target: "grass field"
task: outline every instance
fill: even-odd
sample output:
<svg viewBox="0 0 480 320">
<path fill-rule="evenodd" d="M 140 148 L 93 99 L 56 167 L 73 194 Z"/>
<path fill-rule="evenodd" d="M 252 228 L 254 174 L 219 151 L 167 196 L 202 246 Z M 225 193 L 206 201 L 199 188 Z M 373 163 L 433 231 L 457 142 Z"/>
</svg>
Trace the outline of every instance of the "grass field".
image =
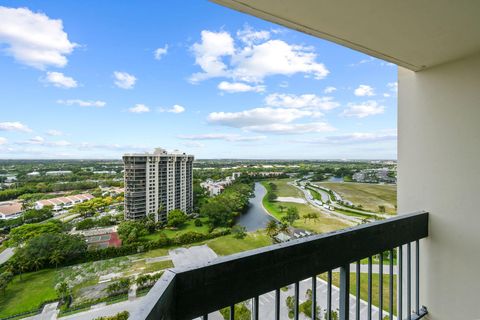
<svg viewBox="0 0 480 320">
<path fill-rule="evenodd" d="M 264 197 L 263 202 L 264 207 L 274 216 L 279 220 L 285 215 L 288 208 L 293 207 L 297 208 L 300 216 L 301 217 L 306 214 L 311 212 L 315 212 L 319 214 L 319 218 L 317 221 L 311 220 L 306 220 L 302 218 L 294 222 L 293 226 L 299 228 L 319 233 L 323 233 L 345 228 L 351 225 L 336 218 L 333 218 L 324 214 L 318 209 L 309 204 L 303 204 L 287 202 L 272 202 L 268 201 L 267 197 Z M 280 180 L 274 180 L 261 183 L 266 187 L 267 191 L 271 189 L 267 182 L 273 182 L 278 186 L 277 193 L 278 196 L 287 197 L 294 197 L 305 198 L 302 192 L 293 186 L 287 184 L 288 179 L 284 179 Z"/>
<path fill-rule="evenodd" d="M 378 274 L 374 274 L 372 278 L 372 304 L 378 307 L 380 299 L 379 298 L 379 279 Z M 383 274 L 383 309 L 388 311 L 389 303 L 389 286 L 390 276 Z M 365 301 L 369 300 L 368 299 L 368 274 L 364 273 L 361 273 L 360 280 L 360 298 Z M 350 293 L 354 295 L 356 294 L 356 273 L 350 273 Z M 338 272 L 332 272 L 332 284 L 338 287 L 340 286 L 340 277 Z M 396 274 L 393 277 L 394 300 L 394 314 L 396 314 L 396 281 Z M 323 280 L 327 281 L 327 274 L 319 275 Z"/>
<path fill-rule="evenodd" d="M 32 310 L 39 307 L 45 301 L 53 299 L 57 297 L 54 287 L 56 283 L 56 274 L 55 270 L 49 269 L 48 269 L 37 272 L 28 273 L 21 276 L 15 276 L 13 280 L 9 283 L 4 293 L 0 294 L 0 318 Z"/>
<path fill-rule="evenodd" d="M 56 298 L 55 285 L 62 281 L 66 281 L 71 286 L 74 299 L 81 298 L 79 295 L 81 289 L 98 284 L 99 276 L 113 273 L 118 273 L 122 272 L 124 277 L 139 273 L 141 274 L 153 272 L 173 267 L 173 262 L 169 260 L 152 263 L 147 263 L 142 259 L 147 257 L 145 253 L 135 255 L 85 263 L 56 269 L 47 269 L 22 275 L 21 279 L 18 275 L 10 282 L 6 289 L 4 294 L 0 292 L 0 318 L 35 309 L 40 306 L 43 302 Z M 151 257 L 168 255 L 168 250 L 164 249 L 159 249 L 149 253 Z"/>
<path fill-rule="evenodd" d="M 350 183 L 320 182 L 318 184 L 327 188 L 335 191 L 342 196 L 343 199 L 351 201 L 356 206 L 361 205 L 364 210 L 375 212 L 379 212 L 379 205 L 384 205 L 388 214 L 395 214 L 396 210 L 397 196 L 396 185 L 383 185 L 377 184 L 355 183 Z"/>
<path fill-rule="evenodd" d="M 141 239 L 148 240 L 156 240 L 163 232 L 167 237 L 172 238 L 187 232 L 191 232 L 191 231 L 205 234 L 209 232 L 209 228 L 207 224 L 208 218 L 200 218 L 203 224 L 202 226 L 198 227 L 194 225 L 194 219 L 188 220 L 181 228 L 177 229 L 164 229 L 151 234 L 146 235 Z"/>
<path fill-rule="evenodd" d="M 269 182 L 273 183 L 278 186 L 277 187 L 277 191 L 276 192 L 277 196 L 282 197 L 293 197 L 304 198 L 303 194 L 301 191 L 294 187 L 288 184 L 288 183 L 294 181 L 291 179 L 276 179 L 272 180 L 266 181 L 266 183 L 262 183 L 265 187 Z M 269 189 L 267 186 L 267 190 Z"/>
<path fill-rule="evenodd" d="M 237 239 L 230 235 L 224 236 L 206 241 L 205 244 L 206 244 L 219 255 L 223 256 L 228 255 L 261 247 L 267 246 L 272 244 L 271 238 L 262 231 L 253 232 L 247 233 L 247 236 L 243 239 Z"/>
</svg>

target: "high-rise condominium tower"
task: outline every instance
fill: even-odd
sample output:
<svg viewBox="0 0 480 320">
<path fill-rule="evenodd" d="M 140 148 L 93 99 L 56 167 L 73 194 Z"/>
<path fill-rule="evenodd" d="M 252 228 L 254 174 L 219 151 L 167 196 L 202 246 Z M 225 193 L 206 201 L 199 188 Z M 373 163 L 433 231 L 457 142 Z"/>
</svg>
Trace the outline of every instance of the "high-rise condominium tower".
<svg viewBox="0 0 480 320">
<path fill-rule="evenodd" d="M 170 153 L 160 148 L 156 148 L 153 153 L 133 154 L 125 154 L 123 158 L 125 171 L 124 175 L 125 185 L 125 219 L 140 219 L 148 215 L 154 217 L 155 221 L 167 222 L 168 217 L 168 212 L 175 209 L 179 209 L 189 214 L 192 212 L 193 204 L 193 180 L 192 169 L 194 156 L 176 151 Z"/>
</svg>

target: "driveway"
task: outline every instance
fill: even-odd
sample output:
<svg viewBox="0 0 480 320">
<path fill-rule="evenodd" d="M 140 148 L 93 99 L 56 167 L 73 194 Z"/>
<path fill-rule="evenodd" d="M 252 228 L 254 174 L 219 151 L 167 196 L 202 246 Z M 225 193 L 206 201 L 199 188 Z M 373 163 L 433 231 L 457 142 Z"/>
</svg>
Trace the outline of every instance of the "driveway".
<svg viewBox="0 0 480 320">
<path fill-rule="evenodd" d="M 183 267 L 187 266 L 204 264 L 217 258 L 217 254 L 211 249 L 206 245 L 200 246 L 195 246 L 188 248 L 178 248 L 169 250 L 169 255 L 172 260 L 175 267 Z"/>
<path fill-rule="evenodd" d="M 14 248 L 8 248 L 6 249 L 0 253 L 0 265 L 8 261 L 14 254 Z"/>
</svg>

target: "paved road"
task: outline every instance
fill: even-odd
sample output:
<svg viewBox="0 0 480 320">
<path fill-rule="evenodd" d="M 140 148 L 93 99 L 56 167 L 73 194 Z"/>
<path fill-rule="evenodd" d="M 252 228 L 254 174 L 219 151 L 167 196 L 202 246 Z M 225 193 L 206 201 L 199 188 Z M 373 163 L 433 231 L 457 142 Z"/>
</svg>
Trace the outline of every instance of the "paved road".
<svg viewBox="0 0 480 320">
<path fill-rule="evenodd" d="M 294 183 L 288 183 L 292 186 L 303 192 L 305 198 L 308 202 L 311 205 L 330 215 L 336 216 L 337 218 L 341 219 L 350 224 L 354 224 L 355 225 L 361 223 L 361 219 L 351 216 L 347 215 L 337 212 L 326 209 L 322 206 L 321 206 L 314 202 L 314 200 L 310 193 L 307 189 L 303 189 L 298 186 Z"/>
<path fill-rule="evenodd" d="M 332 201 L 331 205 L 339 209 L 342 209 L 352 211 L 357 213 L 374 217 L 376 216 L 380 217 L 387 218 L 391 217 L 391 215 L 384 214 L 371 212 L 357 209 L 351 208 L 344 206 L 339 203 Z M 325 195 L 329 197 L 330 197 L 327 192 L 322 189 L 323 188 L 328 189 L 324 187 L 320 187 L 310 182 L 312 188 L 316 190 L 317 192 L 321 192 L 323 200 L 324 196 Z M 341 196 L 337 194 L 340 199 L 341 200 L 342 200 Z M 331 200 L 330 198 L 327 199 Z"/>
<path fill-rule="evenodd" d="M 72 320 L 91 320 L 100 317 L 112 316 L 118 313 L 123 311 L 127 311 L 131 313 L 138 308 L 138 307 L 142 302 L 143 296 L 133 301 L 126 301 L 113 304 L 109 305 L 101 306 L 91 309 L 87 311 L 75 314 L 68 316 L 62 317 L 59 319 Z"/>
<path fill-rule="evenodd" d="M 0 253 L 0 265 L 8 261 L 14 254 L 14 248 L 8 248 L 6 249 Z"/>
</svg>

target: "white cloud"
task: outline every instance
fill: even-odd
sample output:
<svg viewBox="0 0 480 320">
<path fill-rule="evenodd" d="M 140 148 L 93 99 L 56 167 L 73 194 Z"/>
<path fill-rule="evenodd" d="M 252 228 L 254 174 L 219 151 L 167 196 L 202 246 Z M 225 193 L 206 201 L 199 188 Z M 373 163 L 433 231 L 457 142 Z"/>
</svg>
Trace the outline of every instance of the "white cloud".
<svg viewBox="0 0 480 320">
<path fill-rule="evenodd" d="M 241 41 L 248 45 L 251 45 L 260 41 L 264 40 L 268 40 L 270 37 L 270 32 L 265 30 L 255 31 L 252 27 L 247 24 L 246 24 L 242 30 L 238 30 L 237 33 L 237 38 Z"/>
<path fill-rule="evenodd" d="M 214 32 L 205 30 L 201 32 L 201 41 L 192 45 L 192 50 L 195 56 L 195 62 L 203 71 L 194 74 L 189 78 L 192 83 L 215 77 L 224 77 L 234 79 L 235 81 L 252 82 L 256 83 L 263 82 L 264 78 L 273 75 L 290 75 L 301 73 L 321 79 L 327 76 L 329 72 L 323 64 L 316 62 L 317 56 L 310 47 L 298 45 L 291 45 L 281 40 L 269 40 L 270 33 L 252 30 L 247 28 L 236 33 L 244 45 L 237 48 L 230 33 L 224 31 Z"/>
<path fill-rule="evenodd" d="M 58 130 L 52 129 L 53 130 L 49 130 L 45 133 L 47 133 L 47 135 L 52 136 L 63 136 L 64 134 L 63 132 Z"/>
<path fill-rule="evenodd" d="M 263 136 L 244 136 L 236 134 L 228 134 L 214 133 L 210 133 L 208 134 L 186 135 L 179 135 L 178 138 L 188 140 L 222 140 L 231 142 L 248 141 L 256 141 L 263 140 L 267 137 Z"/>
<path fill-rule="evenodd" d="M 98 108 L 106 106 L 106 102 L 98 100 L 90 100 L 72 99 L 68 99 L 66 100 L 57 100 L 57 103 L 69 106 L 76 105 L 82 107 L 98 107 Z"/>
<path fill-rule="evenodd" d="M 280 123 L 270 124 L 264 125 L 252 126 L 245 128 L 249 131 L 261 132 L 264 133 L 287 134 L 295 134 L 314 133 L 327 132 L 337 130 L 329 124 L 325 122 L 311 122 L 309 123 Z"/>
<path fill-rule="evenodd" d="M 185 111 L 185 108 L 182 106 L 178 105 L 174 105 L 171 109 L 167 110 L 167 112 L 176 113 L 181 113 Z"/>
<path fill-rule="evenodd" d="M 126 72 L 115 71 L 113 75 L 115 79 L 114 84 L 118 87 L 124 89 L 132 89 L 136 83 L 137 79 L 136 77 Z"/>
<path fill-rule="evenodd" d="M 8 140 L 6 138 L 2 137 L 0 137 L 0 145 L 2 145 L 6 144 Z"/>
<path fill-rule="evenodd" d="M 306 108 L 311 109 L 324 110 L 324 111 L 333 109 L 341 105 L 331 97 L 321 97 L 314 94 L 305 94 L 301 95 L 287 94 L 274 93 L 269 95 L 265 99 L 265 103 L 269 106 L 281 107 L 292 108 Z"/>
<path fill-rule="evenodd" d="M 42 137 L 40 136 L 36 136 L 34 137 L 29 139 L 24 143 L 29 144 L 36 144 L 40 145 L 44 143 L 45 141 L 46 140 Z"/>
<path fill-rule="evenodd" d="M 0 131 L 10 131 L 27 132 L 31 132 L 32 130 L 27 126 L 19 122 L 0 122 Z"/>
<path fill-rule="evenodd" d="M 371 86 L 367 85 L 359 85 L 359 87 L 354 90 L 354 94 L 357 96 L 373 96 L 375 95 L 374 90 Z"/>
<path fill-rule="evenodd" d="M 129 112 L 134 113 L 146 113 L 150 112 L 150 108 L 143 104 L 137 104 L 133 107 L 128 109 Z"/>
<path fill-rule="evenodd" d="M 231 82 L 223 81 L 219 83 L 218 88 L 219 89 L 223 91 L 225 91 L 229 93 L 248 92 L 252 91 L 253 92 L 264 92 L 265 90 L 265 86 L 263 85 L 258 85 L 254 86 L 239 82 Z"/>
<path fill-rule="evenodd" d="M 71 53 L 77 45 L 69 40 L 66 32 L 64 32 L 62 20 L 49 18 L 48 16 L 42 13 L 35 13 L 26 8 L 9 8 L 0 6 L 0 43 L 6 44 L 5 52 L 20 63 L 40 69 L 44 69 L 49 66 L 64 67 L 68 61 L 66 56 Z"/>
<path fill-rule="evenodd" d="M 234 41 L 230 34 L 226 32 L 212 32 L 204 29 L 201 33 L 201 43 L 196 43 L 192 46 L 192 50 L 195 56 L 195 62 L 203 71 L 203 73 L 197 73 L 192 75 L 190 79 L 191 82 L 196 82 L 213 77 L 225 76 L 228 68 L 222 60 L 223 56 L 233 55 L 235 50 L 234 47 Z"/>
<path fill-rule="evenodd" d="M 396 93 L 397 91 L 398 93 L 398 82 L 390 82 L 392 83 L 388 83 L 387 86 L 388 87 L 389 87 L 391 91 Z"/>
<path fill-rule="evenodd" d="M 363 118 L 369 116 L 384 113 L 385 107 L 379 104 L 375 101 L 371 100 L 360 104 L 352 103 L 348 104 L 348 108 L 343 111 L 341 115 L 351 117 Z"/>
<path fill-rule="evenodd" d="M 324 79 L 329 73 L 324 64 L 316 62 L 317 55 L 310 48 L 298 45 L 291 45 L 281 40 L 269 40 L 269 41 L 256 45 L 245 47 L 231 58 L 233 70 L 232 75 L 234 78 L 249 82 L 262 82 L 265 77 L 275 75 L 285 75 L 289 76 L 298 73 L 303 73 L 308 75 L 312 75 L 315 79 Z"/>
<path fill-rule="evenodd" d="M 355 67 L 363 64 L 369 63 L 375 61 L 375 58 L 371 57 L 367 58 L 361 60 L 356 63 L 354 63 L 350 64 L 351 67 Z"/>
<path fill-rule="evenodd" d="M 174 113 L 176 114 L 184 112 L 186 110 L 183 106 L 179 105 L 175 104 L 177 105 L 175 105 L 168 109 L 163 108 L 159 108 L 159 112 L 165 112 Z"/>
<path fill-rule="evenodd" d="M 332 93 L 337 90 L 337 88 L 332 86 L 329 86 L 324 89 L 324 93 L 328 94 Z"/>
<path fill-rule="evenodd" d="M 188 141 L 181 144 L 185 146 L 185 147 L 194 148 L 201 148 L 205 147 L 205 144 L 202 143 L 197 141 Z"/>
<path fill-rule="evenodd" d="M 168 53 L 168 45 L 166 45 L 162 48 L 157 48 L 154 52 L 154 56 L 156 60 L 162 60 L 160 59 Z"/>
<path fill-rule="evenodd" d="M 209 114 L 207 119 L 210 123 L 222 125 L 239 128 L 247 128 L 253 126 L 257 126 L 269 124 L 284 123 L 289 123 L 297 119 L 305 117 L 317 117 L 321 115 L 321 113 L 312 111 L 289 108 L 277 108 L 265 107 L 263 108 L 258 108 L 237 112 L 214 112 Z"/>
<path fill-rule="evenodd" d="M 58 72 L 47 72 L 47 75 L 45 79 L 44 78 L 45 82 L 49 83 L 56 87 L 65 88 L 74 88 L 78 86 L 76 80 L 71 77 L 66 76 L 62 73 Z"/>
</svg>

